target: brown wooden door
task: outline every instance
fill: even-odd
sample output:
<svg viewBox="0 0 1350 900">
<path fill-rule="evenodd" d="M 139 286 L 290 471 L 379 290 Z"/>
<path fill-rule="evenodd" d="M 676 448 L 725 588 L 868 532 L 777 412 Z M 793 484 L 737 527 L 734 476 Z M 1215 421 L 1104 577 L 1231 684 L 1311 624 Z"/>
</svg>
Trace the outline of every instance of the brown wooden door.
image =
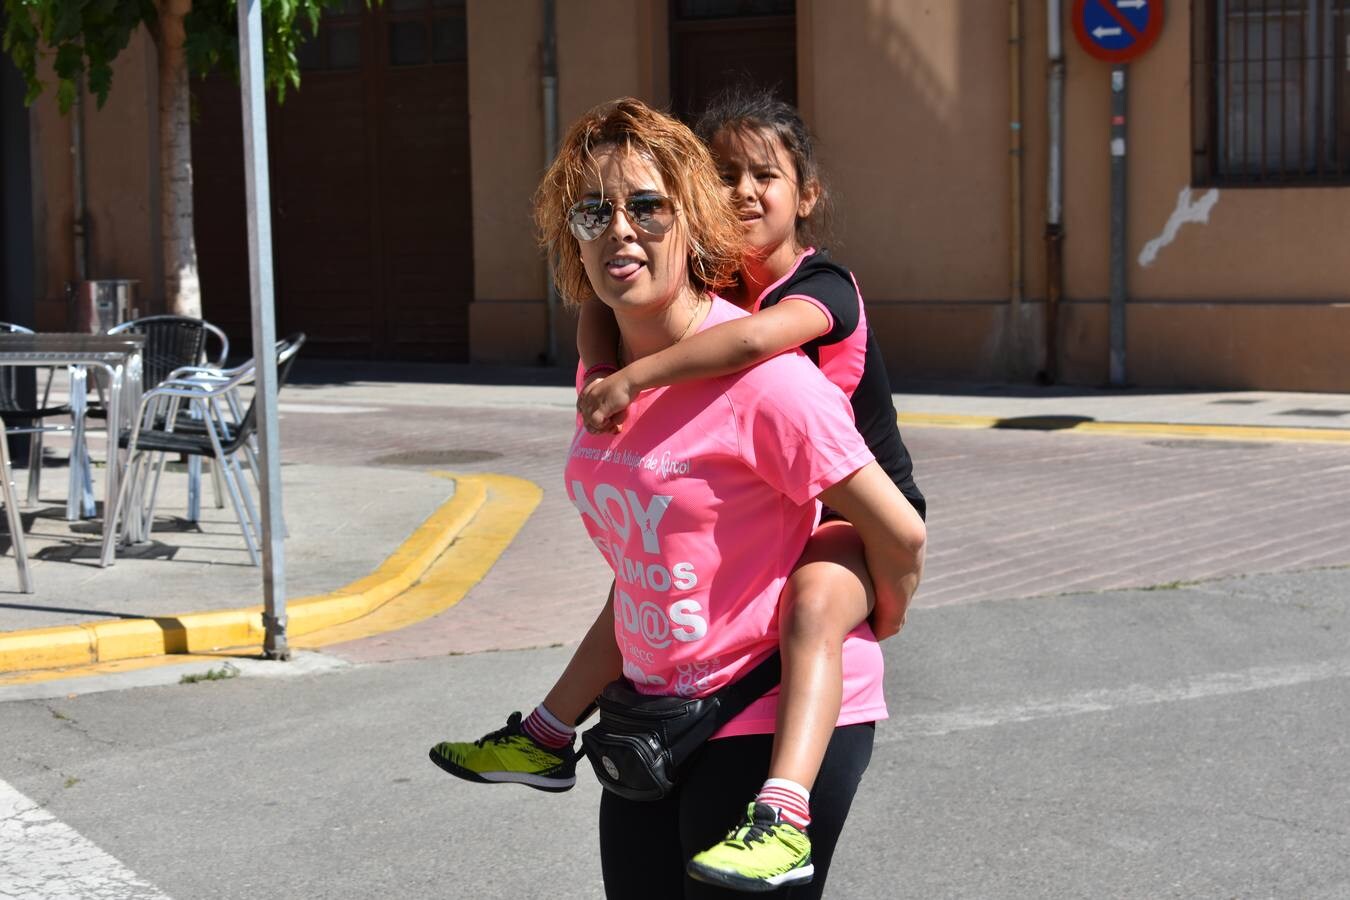
<svg viewBox="0 0 1350 900">
<path fill-rule="evenodd" d="M 269 109 L 275 267 L 279 332 L 306 331 L 316 354 L 337 357 L 461 361 L 467 359 L 467 310 L 472 290 L 468 148 L 467 75 L 463 0 L 393 0 L 371 11 L 359 0 L 349 0 L 346 8 L 326 16 L 318 37 L 304 48 L 302 88 Z M 232 185 L 229 167 L 242 172 L 236 133 L 232 161 L 228 128 L 239 129 L 239 102 L 226 96 L 233 81 L 210 78 L 197 94 L 202 113 L 194 130 L 194 152 L 198 157 L 198 236 L 206 317 L 220 319 L 234 333 L 247 319 L 247 264 L 242 237 L 241 174 Z M 202 221 L 225 206 L 237 209 L 203 228 Z"/>
<path fill-rule="evenodd" d="M 695 119 L 717 92 L 734 85 L 752 85 L 771 89 L 782 99 L 795 105 L 797 92 L 795 0 L 672 0 L 670 25 L 672 101 L 675 113 L 687 121 Z"/>
<path fill-rule="evenodd" d="M 383 279 L 396 301 L 385 306 L 384 336 L 390 355 L 400 358 L 435 358 L 450 350 L 460 359 L 468 359 L 467 318 L 473 287 L 466 46 L 464 4 L 431 0 L 388 0 L 384 27 L 389 57 L 383 80 L 384 101 L 379 108 L 382 157 L 377 182 L 383 245 Z"/>
</svg>

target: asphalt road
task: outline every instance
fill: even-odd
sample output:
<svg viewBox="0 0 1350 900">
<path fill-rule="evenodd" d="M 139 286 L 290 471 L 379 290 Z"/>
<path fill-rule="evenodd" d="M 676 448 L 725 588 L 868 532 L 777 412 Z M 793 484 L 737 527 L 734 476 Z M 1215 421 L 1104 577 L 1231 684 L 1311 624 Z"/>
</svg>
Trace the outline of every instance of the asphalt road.
<svg viewBox="0 0 1350 900">
<path fill-rule="evenodd" d="M 887 645 L 887 690 L 893 718 L 884 724 L 834 872 L 831 897 L 1142 898 L 1343 898 L 1350 895 L 1350 666 L 1350 571 L 1335 570 L 1210 582 L 1178 589 L 1060 596 L 919 610 L 904 635 Z M 163 894 L 177 898 L 329 897 L 602 897 L 593 822 L 599 792 L 589 775 L 568 795 L 459 783 L 428 764 L 424 750 L 439 737 L 475 735 L 495 726 L 503 713 L 535 701 L 566 658 L 566 647 L 371 664 L 289 679 L 242 678 L 0 705 L 0 777 Z M 58 893 L 5 893 L 11 862 L 0 861 L 0 896 L 62 896 Z M 133 892 L 68 896 L 154 897 Z"/>
<path fill-rule="evenodd" d="M 930 576 L 904 634 L 886 644 L 889 720 L 879 726 L 877 746 L 832 873 L 828 896 L 846 898 L 1350 898 L 1350 546 L 1349 448 L 1269 444 L 1223 445 L 1050 434 L 919 429 L 908 435 L 934 506 Z M 374 455 L 440 448 L 491 450 L 498 455 L 462 467 L 519 474 L 546 485 L 545 501 L 487 578 L 459 606 L 421 625 L 324 656 L 331 669 L 312 674 L 156 686 L 0 704 L 0 898 L 56 898 L 600 898 L 594 819 L 599 789 L 587 773 L 567 795 L 458 782 L 431 766 L 424 754 L 437 739 L 477 737 L 542 697 L 608 580 L 553 482 L 570 415 L 565 404 L 448 411 L 429 394 L 423 408 L 396 407 L 361 430 L 293 418 L 311 444 L 291 450 L 326 464 L 359 464 Z"/>
</svg>

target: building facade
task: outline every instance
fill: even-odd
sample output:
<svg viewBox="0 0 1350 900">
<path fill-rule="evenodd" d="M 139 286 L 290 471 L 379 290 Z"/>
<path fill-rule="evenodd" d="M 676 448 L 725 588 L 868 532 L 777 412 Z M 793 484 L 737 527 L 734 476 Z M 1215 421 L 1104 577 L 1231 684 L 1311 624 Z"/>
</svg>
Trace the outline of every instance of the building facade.
<svg viewBox="0 0 1350 900">
<path fill-rule="evenodd" d="M 562 128 L 595 103 L 626 94 L 687 113 L 729 81 L 751 78 L 797 102 L 817 136 L 836 211 L 831 250 L 857 273 L 893 377 L 1029 380 L 1046 373 L 1065 383 L 1104 384 L 1109 355 L 1111 68 L 1080 49 L 1069 28 L 1073 0 L 1065 0 L 1061 265 L 1047 265 L 1049 0 L 558 0 L 552 30 L 557 82 L 551 82 L 543 0 L 387 0 L 375 9 L 355 0 L 326 19 L 305 55 L 302 89 L 269 112 L 279 330 L 305 329 L 319 352 L 345 357 L 522 363 L 574 359 L 572 318 L 548 303 L 545 267 L 530 230 L 530 196 L 545 166 L 550 97 Z M 1130 65 L 1125 204 L 1126 378 L 1135 385 L 1350 391 L 1350 58 L 1350 1 L 1171 0 L 1158 43 Z M 158 243 L 155 51 L 143 34 L 120 57 L 108 104 L 82 113 L 90 276 L 139 278 L 146 312 L 163 303 Z M 247 284 L 237 88 L 231 80 L 194 81 L 193 139 L 197 233 L 205 314 L 242 338 L 247 334 Z M 41 327 L 61 327 L 74 264 L 72 126 L 48 92 L 26 116 L 31 176 L 32 308 Z M 14 178 L 7 178 L 4 199 L 9 223 Z"/>
</svg>

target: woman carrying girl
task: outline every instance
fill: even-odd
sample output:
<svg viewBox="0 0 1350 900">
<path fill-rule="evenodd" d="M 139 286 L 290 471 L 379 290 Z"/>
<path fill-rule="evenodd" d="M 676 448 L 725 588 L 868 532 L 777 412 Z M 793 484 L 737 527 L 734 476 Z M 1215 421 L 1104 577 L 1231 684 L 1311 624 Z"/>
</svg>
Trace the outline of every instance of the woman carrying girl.
<svg viewBox="0 0 1350 900">
<path fill-rule="evenodd" d="M 607 365 L 613 342 L 613 317 L 601 303 L 583 304 L 578 344 L 593 376 L 579 397 L 578 408 L 588 429 L 617 432 L 630 402 L 644 390 L 729 373 L 798 347 L 849 397 L 856 424 L 875 458 L 922 517 L 927 505 L 914 480 L 912 461 L 899 433 L 887 374 L 853 274 L 812 247 L 813 226 L 828 204 L 810 133 L 794 108 L 768 92 L 737 89 L 717 97 L 700 118 L 695 130 L 711 149 L 731 201 L 744 228 L 748 246 L 735 284 L 722 295 L 756 315 L 715 328 L 616 370 Z M 758 798 L 779 807 L 786 819 L 804 830 L 811 820 L 808 799 L 837 710 L 842 686 L 837 652 L 843 637 L 871 610 L 870 581 L 856 530 L 828 508 L 784 592 L 783 693 L 770 779 Z M 883 639 L 903 623 L 873 619 L 873 627 Z M 919 575 L 917 568 L 907 589 L 911 595 Z M 706 855 L 698 865 L 714 864 Z"/>
<path fill-rule="evenodd" d="M 430 755 L 441 768 L 474 781 L 518 781 L 547 790 L 565 790 L 574 782 L 573 723 L 619 669 L 644 692 L 704 696 L 735 680 L 781 644 L 784 658 L 783 703 L 772 690 L 724 728 L 687 765 L 675 796 L 642 804 L 605 793 L 601 807 L 602 866 L 609 895 L 700 896 L 704 888 L 684 877 L 748 890 L 815 881 L 803 896 L 819 896 L 832 852 L 871 749 L 874 722 L 886 715 L 880 694 L 881 658 L 866 616 L 881 636 L 897 632 L 918 577 L 925 537 L 922 520 L 871 455 L 852 422 L 848 402 L 801 353 L 791 351 L 754 364 L 742 359 L 636 396 L 618 435 L 577 430 L 567 468 L 567 489 L 587 528 L 616 571 L 616 588 L 556 686 L 526 721 L 513 714 L 505 728 L 473 743 L 440 743 Z M 610 350 L 615 364 L 641 362 L 771 312 L 749 317 L 711 292 L 727 287 L 741 257 L 743 238 L 771 208 L 729 210 L 708 152 L 684 127 L 630 99 L 597 108 L 572 129 L 537 196 L 536 211 L 564 298 L 611 310 L 617 333 Z M 843 517 L 816 531 L 817 495 Z M 745 818 L 725 841 L 714 843 L 740 807 Z M 645 467 L 648 459 L 674 459 L 674 466 Z M 814 783 L 818 800 L 808 807 L 806 789 Z M 814 813 L 809 842 L 803 828 Z"/>
<path fill-rule="evenodd" d="M 748 249 L 734 285 L 722 294 L 750 312 L 774 312 L 721 329 L 616 371 L 608 362 L 613 346 L 613 318 L 601 304 L 583 304 L 578 339 L 581 355 L 593 374 L 579 398 L 578 407 L 589 430 L 616 431 L 630 402 L 642 390 L 736 370 L 798 346 L 849 396 L 859 430 L 877 459 L 922 517 L 926 515 L 926 501 L 914 481 L 912 461 L 898 430 L 889 381 L 879 347 L 866 318 L 854 275 L 812 246 L 829 203 L 809 130 L 795 109 L 769 92 L 735 89 L 717 97 L 699 119 L 694 130 L 710 146 L 732 203 L 745 228 Z"/>
</svg>

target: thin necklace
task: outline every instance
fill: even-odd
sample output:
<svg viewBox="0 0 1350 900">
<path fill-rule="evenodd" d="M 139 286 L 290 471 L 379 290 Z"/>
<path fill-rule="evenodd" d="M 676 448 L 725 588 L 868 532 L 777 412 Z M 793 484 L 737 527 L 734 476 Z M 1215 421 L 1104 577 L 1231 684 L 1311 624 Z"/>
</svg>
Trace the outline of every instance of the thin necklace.
<svg viewBox="0 0 1350 900">
<path fill-rule="evenodd" d="M 690 318 L 681 333 L 675 339 L 672 345 L 681 342 L 688 334 L 698 316 L 703 304 L 701 297 L 696 302 L 691 312 Z M 621 336 L 619 341 L 618 352 L 618 360 L 621 366 L 630 361 L 626 343 Z"/>
<path fill-rule="evenodd" d="M 695 304 L 690 317 L 684 329 L 676 339 L 674 343 L 680 343 L 689 332 L 702 306 L 701 297 Z"/>
</svg>

